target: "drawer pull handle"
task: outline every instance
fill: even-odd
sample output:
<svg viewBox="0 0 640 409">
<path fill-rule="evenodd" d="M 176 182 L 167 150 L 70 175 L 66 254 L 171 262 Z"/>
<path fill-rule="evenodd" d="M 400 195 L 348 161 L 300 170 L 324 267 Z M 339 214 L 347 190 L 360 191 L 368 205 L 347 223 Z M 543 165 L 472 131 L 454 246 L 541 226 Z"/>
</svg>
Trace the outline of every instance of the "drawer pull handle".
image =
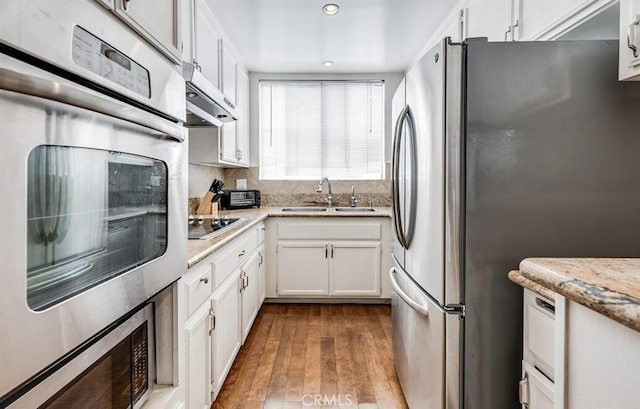
<svg viewBox="0 0 640 409">
<path fill-rule="evenodd" d="M 238 254 L 238 257 L 242 257 L 242 256 L 246 255 L 246 251 L 244 249 L 242 252 Z"/>
<path fill-rule="evenodd" d="M 526 408 L 530 407 L 529 406 L 529 388 L 528 373 L 525 372 L 523 379 L 519 382 L 519 402 Z"/>
<path fill-rule="evenodd" d="M 540 298 L 536 297 L 535 299 L 536 305 L 551 313 L 551 314 L 555 314 L 555 306 L 554 306 L 548 302 Z"/>
<path fill-rule="evenodd" d="M 200 280 L 200 282 L 205 283 L 203 284 L 208 284 L 209 280 L 209 278 L 205 276 L 204 278 L 203 276 Z"/>
</svg>

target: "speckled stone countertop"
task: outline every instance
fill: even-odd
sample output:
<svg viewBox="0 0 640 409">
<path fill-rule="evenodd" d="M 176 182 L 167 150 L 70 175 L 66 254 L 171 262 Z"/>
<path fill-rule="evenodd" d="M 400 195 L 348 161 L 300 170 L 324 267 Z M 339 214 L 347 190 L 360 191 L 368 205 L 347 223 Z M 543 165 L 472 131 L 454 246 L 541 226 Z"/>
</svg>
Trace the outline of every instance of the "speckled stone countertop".
<svg viewBox="0 0 640 409">
<path fill-rule="evenodd" d="M 640 332 L 640 258 L 527 258 L 520 263 L 520 271 L 523 277 L 530 280 L 621 323 Z"/>
<path fill-rule="evenodd" d="M 189 269 L 216 251 L 268 217 L 381 217 L 391 217 L 391 208 L 385 207 L 376 207 L 374 212 L 339 212 L 332 209 L 321 212 L 313 211 L 305 212 L 301 211 L 289 212 L 281 212 L 282 207 L 262 207 L 264 208 L 228 211 L 220 211 L 219 216 L 239 217 L 243 219 L 239 224 L 208 240 L 188 240 L 187 251 L 187 265 Z"/>
<path fill-rule="evenodd" d="M 525 277 L 520 270 L 515 270 L 510 272 L 509 272 L 508 276 L 510 280 L 519 285 L 530 290 L 547 299 L 554 302 L 555 297 L 555 293 L 551 290 Z"/>
</svg>

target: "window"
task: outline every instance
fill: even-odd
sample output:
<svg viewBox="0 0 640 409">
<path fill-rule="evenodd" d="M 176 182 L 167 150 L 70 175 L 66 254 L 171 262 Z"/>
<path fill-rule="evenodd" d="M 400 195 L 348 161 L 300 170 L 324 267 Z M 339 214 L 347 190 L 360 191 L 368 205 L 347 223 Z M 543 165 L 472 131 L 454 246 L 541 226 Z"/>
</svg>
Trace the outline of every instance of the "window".
<svg viewBox="0 0 640 409">
<path fill-rule="evenodd" d="M 384 81 L 260 81 L 260 178 L 268 180 L 313 180 L 325 177 L 336 180 L 382 180 L 384 167 L 383 141 L 384 129 Z"/>
</svg>

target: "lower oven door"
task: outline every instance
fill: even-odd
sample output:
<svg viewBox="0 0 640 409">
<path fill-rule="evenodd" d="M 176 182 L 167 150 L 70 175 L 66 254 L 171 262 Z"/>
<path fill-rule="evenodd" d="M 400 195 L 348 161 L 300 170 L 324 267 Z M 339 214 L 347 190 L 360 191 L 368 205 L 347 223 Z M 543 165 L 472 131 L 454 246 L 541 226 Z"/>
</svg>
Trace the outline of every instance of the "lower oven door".
<svg viewBox="0 0 640 409">
<path fill-rule="evenodd" d="M 0 152 L 0 192 L 3 220 L 0 241 L 3 263 L 0 290 L 0 333 L 2 337 L 0 352 L 0 406 L 15 399 L 55 366 L 62 358 L 78 348 L 91 337 L 179 278 L 186 271 L 187 167 L 184 129 L 178 124 L 83 87 L 0 53 L 0 122 L 2 126 L 3 143 Z"/>
</svg>

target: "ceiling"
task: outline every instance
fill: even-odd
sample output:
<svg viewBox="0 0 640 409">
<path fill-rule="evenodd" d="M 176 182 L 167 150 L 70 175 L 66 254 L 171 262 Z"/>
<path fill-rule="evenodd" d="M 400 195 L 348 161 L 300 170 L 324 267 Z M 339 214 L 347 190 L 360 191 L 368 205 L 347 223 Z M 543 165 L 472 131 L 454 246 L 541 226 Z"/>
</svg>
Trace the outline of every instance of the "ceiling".
<svg viewBox="0 0 640 409">
<path fill-rule="evenodd" d="M 453 0 L 224 0 L 206 0 L 226 34 L 237 50 L 240 58 L 249 71 L 280 73 L 366 73 L 403 72 L 423 48 L 436 29 L 457 3 Z M 322 6 L 329 2 L 339 4 L 340 10 L 335 16 L 327 16 L 322 13 Z M 334 65 L 328 68 L 321 66 L 324 60 L 333 60 Z"/>
</svg>

